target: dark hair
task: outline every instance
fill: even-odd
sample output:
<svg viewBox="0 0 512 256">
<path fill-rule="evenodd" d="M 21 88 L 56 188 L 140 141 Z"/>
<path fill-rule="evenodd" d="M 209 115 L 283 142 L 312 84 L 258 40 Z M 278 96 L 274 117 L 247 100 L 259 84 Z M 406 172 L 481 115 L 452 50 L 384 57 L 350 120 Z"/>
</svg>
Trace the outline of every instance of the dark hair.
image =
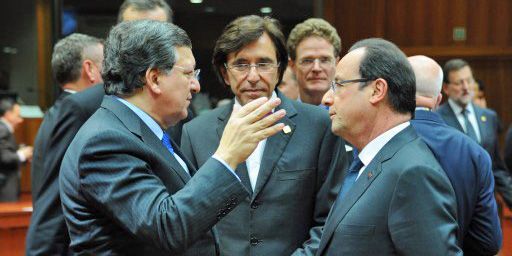
<svg viewBox="0 0 512 256">
<path fill-rule="evenodd" d="M 191 42 L 185 31 L 177 26 L 170 23 L 150 20 L 137 20 L 118 24 L 111 30 L 105 44 L 104 57 L 104 64 L 102 72 L 106 94 L 120 95 L 131 95 L 135 89 L 142 88 L 146 82 L 145 79 L 145 74 L 148 69 L 157 69 L 166 71 L 171 69 L 175 63 L 177 58 L 175 50 L 176 47 L 192 47 Z"/>
<path fill-rule="evenodd" d="M 101 63 L 102 60 L 100 56 L 94 56 L 94 52 L 85 51 L 89 47 L 94 47 L 103 44 L 103 40 L 84 34 L 74 33 L 56 42 L 54 47 L 51 61 L 52 73 L 57 83 L 61 86 L 67 83 L 74 82 L 79 79 L 82 67 L 82 64 L 85 59 L 89 59 L 96 63 Z"/>
<path fill-rule="evenodd" d="M 449 73 L 455 71 L 457 71 L 467 66 L 469 67 L 469 64 L 465 61 L 462 59 L 452 59 L 448 61 L 447 61 L 444 66 L 443 69 L 443 81 L 446 83 L 450 83 L 449 78 Z"/>
<path fill-rule="evenodd" d="M 131 7 L 136 11 L 142 12 L 147 11 L 151 11 L 159 8 L 163 9 L 166 14 L 168 23 L 173 21 L 173 12 L 172 10 L 165 0 L 125 0 L 120 7 L 118 14 L 118 23 L 124 22 L 123 15 L 126 10 Z"/>
<path fill-rule="evenodd" d="M 17 104 L 15 100 L 11 98 L 0 98 L 0 117 L 3 117 L 6 112 L 12 110 L 15 104 Z"/>
<path fill-rule="evenodd" d="M 287 48 L 291 59 L 294 60 L 296 59 L 296 50 L 298 45 L 304 40 L 311 37 L 319 37 L 324 39 L 333 46 L 334 50 L 333 54 L 335 58 L 339 57 L 342 49 L 342 45 L 341 40 L 338 34 L 336 29 L 329 23 L 323 19 L 319 18 L 310 18 L 305 21 L 296 25 L 292 30 L 289 35 L 287 42 Z"/>
<path fill-rule="evenodd" d="M 359 72 L 363 78 L 374 79 L 381 78 L 387 81 L 388 87 L 387 97 L 388 97 L 390 106 L 398 113 L 410 113 L 414 116 L 415 106 L 415 95 L 416 91 L 415 84 L 415 75 L 411 66 L 404 53 L 393 43 L 383 39 L 377 38 L 371 38 L 357 42 L 350 48 L 349 52 L 358 48 L 364 48 L 365 52 L 359 68 Z"/>
<path fill-rule="evenodd" d="M 262 17 L 254 15 L 250 15 L 237 18 L 231 22 L 225 27 L 214 48 L 212 62 L 215 71 L 220 82 L 226 85 L 221 73 L 225 68 L 224 64 L 226 63 L 228 54 L 239 51 L 247 45 L 255 41 L 265 33 L 267 33 L 276 48 L 276 57 L 280 65 L 278 69 L 279 77 L 278 81 L 276 85 L 280 83 L 287 66 L 288 58 L 284 36 L 282 32 L 280 23 L 275 19 L 268 17 Z"/>
</svg>

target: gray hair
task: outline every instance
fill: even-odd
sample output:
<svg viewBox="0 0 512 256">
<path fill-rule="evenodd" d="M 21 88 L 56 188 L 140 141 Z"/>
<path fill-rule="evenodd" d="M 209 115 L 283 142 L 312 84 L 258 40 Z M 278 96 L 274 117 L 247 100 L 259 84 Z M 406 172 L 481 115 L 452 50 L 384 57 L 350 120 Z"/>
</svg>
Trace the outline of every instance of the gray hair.
<svg viewBox="0 0 512 256">
<path fill-rule="evenodd" d="M 85 59 L 89 59 L 96 63 L 101 63 L 101 56 L 97 56 L 94 51 L 88 51 L 88 47 L 94 47 L 103 44 L 103 40 L 92 36 L 78 33 L 74 33 L 56 42 L 54 47 L 51 61 L 52 73 L 57 83 L 61 86 L 67 83 L 78 81 L 82 67 L 82 63 Z"/>
<path fill-rule="evenodd" d="M 145 74 L 148 69 L 171 70 L 177 59 L 175 47 L 187 47 L 192 48 L 191 42 L 186 32 L 177 26 L 170 23 L 150 20 L 137 20 L 118 24 L 111 30 L 105 44 L 104 57 L 104 64 L 102 72 L 106 94 L 112 95 L 125 96 L 133 94 L 136 89 L 142 88 L 145 84 Z"/>
<path fill-rule="evenodd" d="M 173 12 L 169 5 L 168 5 L 166 1 L 162 0 L 125 0 L 120 7 L 118 14 L 118 23 L 124 22 L 123 15 L 126 10 L 131 7 L 136 11 L 140 12 L 151 11 L 159 8 L 163 9 L 166 14 L 168 23 L 173 21 Z"/>
<path fill-rule="evenodd" d="M 388 87 L 387 95 L 390 106 L 395 111 L 402 114 L 407 113 L 414 115 L 416 105 L 415 100 L 415 94 L 416 90 L 415 85 L 416 82 L 414 73 L 411 66 L 404 53 L 393 43 L 383 39 L 377 38 L 371 38 L 362 40 L 357 42 L 350 48 L 349 52 L 356 49 L 361 48 L 365 48 L 365 55 L 361 61 L 359 71 L 362 78 L 373 79 L 383 78 L 387 83 Z"/>
</svg>

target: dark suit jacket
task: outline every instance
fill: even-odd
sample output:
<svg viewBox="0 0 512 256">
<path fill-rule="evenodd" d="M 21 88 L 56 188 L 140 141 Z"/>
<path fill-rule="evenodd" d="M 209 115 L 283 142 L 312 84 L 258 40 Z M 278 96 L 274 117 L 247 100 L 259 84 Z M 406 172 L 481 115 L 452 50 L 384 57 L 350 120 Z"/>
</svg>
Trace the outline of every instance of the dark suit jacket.
<svg viewBox="0 0 512 256">
<path fill-rule="evenodd" d="M 327 112 L 319 107 L 292 101 L 278 94 L 282 101 L 278 109 L 285 109 L 288 114 L 280 121 L 291 127 L 291 132 L 287 134 L 281 132 L 267 139 L 254 192 L 216 226 L 219 232 L 221 255 L 289 255 L 293 253 L 313 255 L 317 247 L 325 219 L 339 189 L 343 171 L 347 163 L 342 159 L 345 155 L 344 143 L 330 132 L 330 122 Z M 203 165 L 214 152 L 218 145 L 225 126 L 231 114 L 233 103 L 199 116 L 184 126 L 182 140 L 182 151 L 197 166 Z M 235 169 L 248 189 L 252 191 L 245 162 Z"/>
<path fill-rule="evenodd" d="M 388 142 L 368 165 L 342 200 L 337 200 L 330 213 L 324 229 L 317 255 L 453 255 L 461 252 L 456 243 L 457 228 L 455 195 L 448 179 L 428 148 L 418 137 L 412 127 L 407 127 Z"/>
<path fill-rule="evenodd" d="M 122 103 L 110 96 L 106 96 L 101 107 L 82 127 L 67 150 L 62 163 L 59 179 L 61 200 L 71 239 L 71 249 L 78 254 L 133 255 L 216 255 L 215 239 L 210 231 L 214 224 L 232 210 L 248 193 L 238 179 L 217 160 L 211 159 L 197 172 L 180 152 L 175 143 L 175 152 L 183 158 L 194 177 L 190 177 L 170 154 L 155 135 L 138 116 Z"/>
<path fill-rule="evenodd" d="M 508 169 L 511 170 L 512 170 L 512 125 L 511 125 L 507 132 L 505 142 L 504 158 Z"/>
<path fill-rule="evenodd" d="M 51 255 L 64 253 L 68 250 L 69 242 L 69 237 L 62 213 L 61 203 L 59 195 L 58 177 L 62 159 L 69 145 L 80 128 L 99 107 L 105 94 L 103 84 L 99 84 L 70 96 L 64 91 L 53 106 L 47 113 L 41 125 L 36 138 L 32 168 L 32 198 L 34 208 L 26 240 L 26 255 Z M 175 128 L 170 128 L 168 132 L 175 133 L 173 139 L 182 134 Z M 176 126 L 181 127 L 180 123 Z"/>
<path fill-rule="evenodd" d="M 69 237 L 65 223 L 60 200 L 58 178 L 62 159 L 69 145 L 80 128 L 98 108 L 104 95 L 103 85 L 101 84 L 78 93 L 64 97 L 51 108 L 46 115 L 36 137 L 33 163 L 31 172 L 32 176 L 32 189 L 33 211 L 29 228 L 26 239 L 26 255 L 53 255 L 64 254 L 68 251 Z"/>
<path fill-rule="evenodd" d="M 492 162 L 492 166 L 496 189 L 502 196 L 508 207 L 512 209 L 512 178 L 511 174 L 507 169 L 503 160 L 499 152 L 498 135 L 499 122 L 496 114 L 493 110 L 481 108 L 473 104 L 473 106 L 478 124 L 478 128 L 481 135 L 481 140 L 480 144 L 490 155 Z M 465 132 L 458 121 L 454 112 L 447 102 L 439 107 L 438 112 L 449 126 L 453 127 L 462 132 Z"/>
<path fill-rule="evenodd" d="M 410 122 L 419 135 L 431 150 L 450 180 L 455 192 L 457 203 L 457 218 L 459 226 L 458 244 L 462 247 L 465 255 L 496 255 L 501 247 L 502 237 L 496 202 L 494 196 L 494 183 L 491 160 L 487 152 L 475 142 L 460 132 L 445 124 L 440 115 L 431 111 L 417 110 L 415 114 L 415 119 Z"/>
<path fill-rule="evenodd" d="M 14 134 L 10 132 L 7 126 L 0 120 L 0 202 L 11 201 L 17 201 L 18 199 L 20 188 L 19 172 L 20 160 L 17 154 L 18 146 L 15 139 Z"/>
</svg>

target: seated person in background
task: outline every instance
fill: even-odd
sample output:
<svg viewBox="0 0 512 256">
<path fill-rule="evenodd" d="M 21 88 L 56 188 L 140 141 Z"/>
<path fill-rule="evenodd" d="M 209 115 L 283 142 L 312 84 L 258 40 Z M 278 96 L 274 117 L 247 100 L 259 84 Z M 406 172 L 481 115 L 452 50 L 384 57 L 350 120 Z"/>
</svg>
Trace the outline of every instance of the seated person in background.
<svg viewBox="0 0 512 256">
<path fill-rule="evenodd" d="M 285 96 L 293 100 L 295 100 L 298 98 L 299 92 L 297 80 L 295 75 L 291 69 L 290 67 L 287 67 L 283 76 L 281 83 L 279 83 L 278 88 Z"/>
<path fill-rule="evenodd" d="M 33 151 L 32 147 L 28 146 L 19 146 L 16 141 L 14 134 L 15 129 L 23 122 L 23 119 L 20 115 L 20 107 L 15 100 L 9 97 L 0 99 L 0 202 L 13 201 L 18 201 L 20 190 L 20 164 L 27 161 L 31 160 Z"/>
</svg>

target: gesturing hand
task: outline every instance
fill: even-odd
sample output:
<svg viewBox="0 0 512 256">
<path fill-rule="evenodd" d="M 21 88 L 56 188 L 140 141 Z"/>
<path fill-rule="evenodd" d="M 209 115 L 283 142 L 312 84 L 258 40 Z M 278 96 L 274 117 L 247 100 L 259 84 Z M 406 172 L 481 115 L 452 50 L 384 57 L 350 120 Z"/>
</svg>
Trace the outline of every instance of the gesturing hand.
<svg viewBox="0 0 512 256">
<path fill-rule="evenodd" d="M 282 102 L 279 98 L 268 101 L 268 99 L 264 97 L 254 100 L 242 107 L 234 108 L 231 116 L 225 128 L 218 148 L 214 155 L 223 160 L 235 170 L 237 165 L 247 159 L 250 154 L 254 151 L 259 142 L 277 133 L 283 129 L 284 125 L 283 123 L 274 124 L 279 120 L 287 113 L 282 109 L 268 116 L 272 109 L 278 106 Z"/>
</svg>

